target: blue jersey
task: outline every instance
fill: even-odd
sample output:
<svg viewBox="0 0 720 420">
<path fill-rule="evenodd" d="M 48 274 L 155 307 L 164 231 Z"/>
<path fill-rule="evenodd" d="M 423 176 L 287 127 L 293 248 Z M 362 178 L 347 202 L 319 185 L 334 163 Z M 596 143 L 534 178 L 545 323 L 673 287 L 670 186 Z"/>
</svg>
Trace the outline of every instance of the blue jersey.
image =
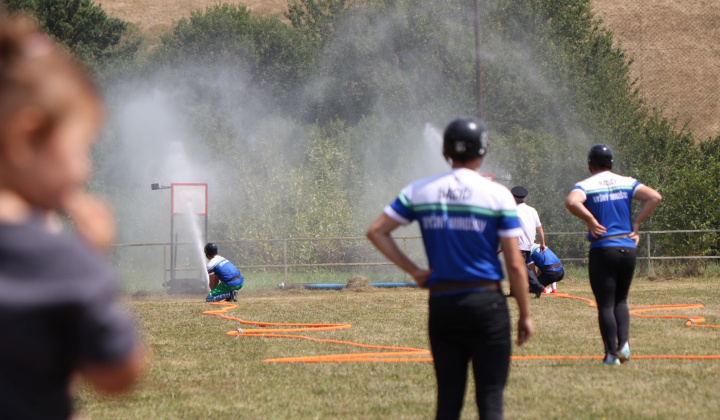
<svg viewBox="0 0 720 420">
<path fill-rule="evenodd" d="M 219 280 L 231 286 L 236 286 L 241 284 L 245 281 L 239 270 L 228 260 L 216 254 L 207 264 L 207 269 L 209 274 L 215 274 Z"/>
<path fill-rule="evenodd" d="M 403 225 L 418 219 L 430 268 L 434 271 L 427 282 L 429 286 L 442 281 L 502 280 L 503 272 L 497 253 L 499 237 L 518 237 L 521 232 L 515 202 L 508 189 L 481 176 L 477 171 L 462 169 L 455 169 L 448 173 L 417 181 L 403 189 L 399 196 L 383 210 L 390 217 Z"/>
<path fill-rule="evenodd" d="M 608 171 L 602 171 L 576 184 L 572 191 L 580 191 L 585 197 L 584 205 L 593 215 L 598 222 L 607 229 L 606 233 L 599 238 L 632 233 L 631 205 L 634 194 L 642 184 L 633 178 L 621 176 Z M 603 247 L 636 247 L 634 240 L 627 238 L 600 240 L 591 243 L 590 248 Z M 588 239 L 593 239 L 592 235 L 588 232 Z"/>
<path fill-rule="evenodd" d="M 544 254 L 540 249 L 540 245 L 533 245 L 532 250 L 530 258 L 534 262 L 536 267 L 543 271 L 558 271 L 563 267 L 560 266 L 546 270 L 543 268 L 550 266 L 562 263 L 557 257 L 550 249 L 546 247 Z"/>
</svg>

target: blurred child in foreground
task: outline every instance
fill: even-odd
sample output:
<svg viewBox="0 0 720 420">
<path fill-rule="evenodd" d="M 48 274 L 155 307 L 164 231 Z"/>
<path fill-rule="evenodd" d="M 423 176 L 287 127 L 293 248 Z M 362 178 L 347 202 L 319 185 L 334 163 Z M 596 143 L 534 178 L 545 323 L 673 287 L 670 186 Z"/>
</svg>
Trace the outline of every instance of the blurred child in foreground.
<svg viewBox="0 0 720 420">
<path fill-rule="evenodd" d="M 115 280 L 102 252 L 114 238 L 114 221 L 108 207 L 101 201 L 85 193 L 83 187 L 89 179 L 91 168 L 90 147 L 100 130 L 104 111 L 97 91 L 82 68 L 25 18 L 4 16 L 0 11 L 0 336 L 0 419 L 68 419 L 72 414 L 71 381 L 79 375 L 98 390 L 115 393 L 129 389 L 139 377 L 144 365 L 141 347 L 129 318 L 114 304 Z M 73 223 L 78 234 L 61 233 L 55 214 L 65 214 Z"/>
</svg>

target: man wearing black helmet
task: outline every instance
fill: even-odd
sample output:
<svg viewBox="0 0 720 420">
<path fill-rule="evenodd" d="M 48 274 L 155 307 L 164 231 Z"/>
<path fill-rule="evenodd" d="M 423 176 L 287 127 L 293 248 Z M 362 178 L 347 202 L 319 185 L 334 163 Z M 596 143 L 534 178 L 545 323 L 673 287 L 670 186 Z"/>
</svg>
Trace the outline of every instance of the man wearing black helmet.
<svg viewBox="0 0 720 420">
<path fill-rule="evenodd" d="M 518 246 L 520 231 L 515 202 L 508 189 L 483 177 L 478 172 L 488 147 L 487 129 L 481 120 L 467 117 L 453 120 L 444 131 L 443 156 L 451 160 L 452 170 L 444 174 L 416 181 L 405 188 L 374 222 L 367 233 L 368 238 L 386 257 L 411 275 L 420 287 L 429 288 L 429 334 L 437 381 L 437 419 L 458 419 L 462 408 L 468 363 L 471 359 L 476 385 L 476 399 L 481 419 L 501 419 L 503 411 L 503 392 L 509 369 L 510 345 L 510 321 L 505 298 L 500 288 L 503 272 L 497 253 L 498 245 L 502 246 L 511 287 L 519 292 L 516 298 L 519 311 L 517 344 L 522 345 L 533 333 L 527 294 L 528 284 L 526 267 Z M 419 222 L 429 263 L 429 270 L 422 269 L 404 255 L 391 236 L 393 230 L 414 220 Z"/>
<path fill-rule="evenodd" d="M 205 257 L 210 261 L 206 264 L 209 275 L 209 284 L 211 291 L 206 298 L 206 302 L 215 302 L 223 300 L 237 302 L 237 291 L 243 287 L 244 283 L 244 278 L 236 267 L 229 261 L 219 255 L 217 245 L 213 243 L 207 243 L 204 248 Z"/>
<path fill-rule="evenodd" d="M 590 283 L 597 302 L 600 329 L 605 348 L 604 364 L 616 365 L 630 360 L 629 333 L 629 312 L 627 304 L 627 298 L 635 267 L 639 225 L 645 219 L 654 211 L 662 199 L 661 195 L 653 189 L 640 183 L 631 177 L 623 177 L 612 172 L 613 154 L 609 146 L 602 144 L 596 144 L 589 150 L 588 161 L 591 177 L 577 183 L 566 199 L 565 205 L 571 213 L 584 221 L 589 229 L 588 237 L 590 241 L 589 268 Z M 633 221 L 631 215 L 631 204 L 633 199 L 644 202 Z"/>
</svg>

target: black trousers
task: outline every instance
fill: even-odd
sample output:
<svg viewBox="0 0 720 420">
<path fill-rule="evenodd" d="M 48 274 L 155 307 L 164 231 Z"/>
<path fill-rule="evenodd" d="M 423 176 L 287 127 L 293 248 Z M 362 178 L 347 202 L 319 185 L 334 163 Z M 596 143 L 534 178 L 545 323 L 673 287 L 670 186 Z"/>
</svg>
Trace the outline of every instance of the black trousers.
<svg viewBox="0 0 720 420">
<path fill-rule="evenodd" d="M 630 319 L 627 299 L 635 268 L 637 249 L 620 247 L 590 248 L 589 259 L 589 274 L 591 287 L 598 305 L 599 325 L 605 348 L 605 354 L 617 357 L 617 347 L 628 341 Z"/>
<path fill-rule="evenodd" d="M 534 273 L 532 269 L 528 265 L 527 269 L 529 284 L 529 292 L 533 294 L 541 293 L 544 289 L 544 287 Z M 520 250 L 525 260 L 526 264 L 529 264 L 531 261 L 530 257 L 531 255 L 531 251 L 524 251 Z"/>
<path fill-rule="evenodd" d="M 543 271 L 537 278 L 540 284 L 546 287 L 552 284 L 552 283 L 561 281 L 564 277 L 564 269 L 560 268 L 559 270 L 555 271 Z"/>
<path fill-rule="evenodd" d="M 481 419 L 486 420 L 503 419 L 503 393 L 509 370 L 511 348 L 510 331 L 510 320 L 505 298 L 501 291 L 488 291 L 449 296 L 431 297 L 429 301 L 429 335 L 437 382 L 437 410 L 436 419 L 458 419 L 462 408 L 466 385 L 468 363 L 471 359 L 476 386 L 476 401 Z"/>
</svg>

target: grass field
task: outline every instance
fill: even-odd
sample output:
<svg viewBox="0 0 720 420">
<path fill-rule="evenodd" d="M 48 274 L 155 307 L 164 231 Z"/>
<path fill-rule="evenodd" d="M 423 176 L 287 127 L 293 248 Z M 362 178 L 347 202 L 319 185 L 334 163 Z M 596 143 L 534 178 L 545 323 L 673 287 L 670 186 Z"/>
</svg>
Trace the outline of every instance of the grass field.
<svg viewBox="0 0 720 420">
<path fill-rule="evenodd" d="M 200 297 L 157 296 L 126 300 L 152 353 L 152 367 L 134 394 L 117 399 L 100 396 L 81 386 L 76 403 L 80 413 L 90 418 L 156 418 L 168 419 L 260 418 L 275 419 L 302 418 L 431 418 L 434 410 L 435 387 L 432 363 L 381 363 L 281 364 L 261 362 L 268 358 L 330 354 L 363 351 L 345 346 L 300 340 L 225 336 L 226 332 L 239 327 L 236 322 L 201 313 L 218 307 L 205 304 Z M 597 360 L 513 360 L 505 405 L 507 419 L 565 418 L 664 419 L 714 418 L 720 410 L 720 360 L 636 360 L 619 367 L 604 366 Z M 313 337 L 383 345 L 428 348 L 426 332 L 427 292 L 415 289 L 367 291 L 242 290 L 239 306 L 227 314 L 247 320 L 271 322 L 352 323 L 352 329 L 306 333 Z M 595 310 L 582 301 L 545 296 L 530 301 L 537 333 L 527 345 L 513 350 L 514 355 L 601 355 L 602 351 Z M 686 328 L 682 319 L 631 318 L 631 342 L 634 355 L 697 355 L 720 354 L 720 329 Z M 716 276 L 668 281 L 636 280 L 631 291 L 631 305 L 703 303 L 705 308 L 681 311 L 678 315 L 704 316 L 709 324 L 720 325 L 720 286 Z M 559 283 L 560 291 L 592 299 L 587 280 L 575 277 Z M 462 418 L 477 418 L 470 382 Z"/>
</svg>

